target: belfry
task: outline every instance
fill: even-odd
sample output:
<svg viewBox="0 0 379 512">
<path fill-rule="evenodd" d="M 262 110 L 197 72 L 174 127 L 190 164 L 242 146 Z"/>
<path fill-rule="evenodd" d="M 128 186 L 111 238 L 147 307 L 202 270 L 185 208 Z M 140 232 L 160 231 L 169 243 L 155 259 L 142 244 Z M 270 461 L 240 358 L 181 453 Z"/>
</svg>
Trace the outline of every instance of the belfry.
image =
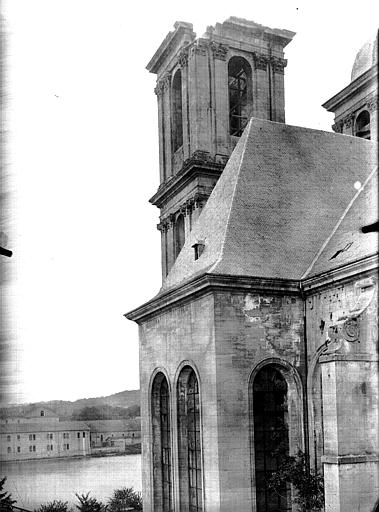
<svg viewBox="0 0 379 512">
<path fill-rule="evenodd" d="M 157 85 L 155 90 L 158 100 L 160 170 L 160 185 L 157 193 L 149 200 L 161 210 L 159 227 L 162 238 L 162 269 L 163 279 L 167 275 L 182 247 L 184 242 L 229 158 L 250 117 L 255 117 L 284 123 L 284 69 L 287 64 L 282 51 L 295 34 L 289 31 L 273 29 L 237 18 L 231 18 L 224 23 L 209 27 L 202 38 L 196 38 L 190 23 L 176 22 L 174 31 L 169 33 L 147 66 L 148 71 L 157 74 Z"/>
<path fill-rule="evenodd" d="M 357 54 L 351 84 L 323 105 L 336 114 L 334 133 L 286 125 L 284 113 L 284 73 L 286 62 L 283 51 L 295 34 L 234 17 L 208 28 L 203 38 L 197 38 L 190 23 L 177 22 L 146 67 L 156 75 L 159 121 L 160 187 L 150 201 L 160 209 L 159 229 L 162 237 L 162 288 L 154 298 L 124 316 L 139 324 L 142 434 L 142 471 L 144 512 L 298 512 L 301 492 L 289 478 L 274 489 L 270 483 L 289 456 L 304 458 L 306 472 L 323 476 L 326 512 L 372 512 L 377 502 L 378 478 L 377 224 L 378 220 L 376 132 L 371 120 L 377 119 L 377 61 L 374 53 Z M 344 132 L 352 118 L 354 132 Z"/>
</svg>

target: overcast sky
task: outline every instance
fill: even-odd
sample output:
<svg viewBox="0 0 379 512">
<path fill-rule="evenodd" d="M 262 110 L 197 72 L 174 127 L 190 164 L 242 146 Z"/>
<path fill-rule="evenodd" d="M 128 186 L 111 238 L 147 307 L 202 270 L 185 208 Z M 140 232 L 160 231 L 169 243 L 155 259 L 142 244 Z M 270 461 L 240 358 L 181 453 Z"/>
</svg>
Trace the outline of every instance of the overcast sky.
<svg viewBox="0 0 379 512">
<path fill-rule="evenodd" d="M 2 400 L 16 402 L 100 396 L 138 387 L 138 327 L 123 317 L 124 313 L 150 299 L 160 288 L 160 238 L 156 226 L 160 210 L 148 203 L 159 183 L 156 98 L 153 91 L 156 77 L 145 70 L 145 66 L 176 20 L 192 22 L 199 37 L 207 27 L 235 15 L 273 27 L 289 29 L 298 33 L 286 49 L 286 117 L 287 123 L 330 131 L 333 118 L 320 105 L 348 84 L 356 52 L 377 28 L 379 9 L 377 1 L 275 1 L 203 2 L 99 0 L 10 0 L 3 3 L 7 34 L 7 166 L 3 174 L 3 188 L 8 192 L 9 222 L 4 228 L 14 255 L 10 260 L 2 257 L 7 279 L 2 289 L 8 308 L 8 323 L 2 325 Z"/>
</svg>

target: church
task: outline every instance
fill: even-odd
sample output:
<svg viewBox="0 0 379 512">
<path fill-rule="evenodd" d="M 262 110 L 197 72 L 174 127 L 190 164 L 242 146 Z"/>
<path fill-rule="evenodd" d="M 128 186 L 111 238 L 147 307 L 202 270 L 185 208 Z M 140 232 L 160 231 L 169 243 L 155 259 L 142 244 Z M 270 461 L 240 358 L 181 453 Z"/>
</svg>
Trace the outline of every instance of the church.
<svg viewBox="0 0 379 512">
<path fill-rule="evenodd" d="M 162 288 L 151 300 L 125 315 L 139 325 L 142 434 L 142 472 L 144 512 L 276 512 L 300 510 L 293 485 L 288 484 L 275 493 L 269 481 L 285 457 L 303 452 L 312 471 L 322 474 L 326 512 L 374 512 L 378 497 L 378 362 L 377 329 L 378 208 L 377 203 L 377 38 L 367 43 L 356 55 L 350 83 L 322 106 L 335 115 L 333 133 L 286 125 L 284 98 L 285 48 L 296 35 L 291 31 L 271 28 L 233 16 L 224 22 L 208 27 L 203 37 L 197 37 L 190 23 L 176 22 L 146 67 L 157 76 L 156 92 L 158 105 L 160 186 L 150 202 L 160 209 Z"/>
</svg>

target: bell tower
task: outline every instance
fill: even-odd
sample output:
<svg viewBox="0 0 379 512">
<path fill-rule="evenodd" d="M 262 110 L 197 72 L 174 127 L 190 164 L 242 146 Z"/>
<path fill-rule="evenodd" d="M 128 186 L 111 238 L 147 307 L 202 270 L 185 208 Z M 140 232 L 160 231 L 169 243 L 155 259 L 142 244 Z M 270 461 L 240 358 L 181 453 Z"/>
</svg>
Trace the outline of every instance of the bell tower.
<svg viewBox="0 0 379 512">
<path fill-rule="evenodd" d="M 203 37 L 197 38 L 190 23 L 176 22 L 173 31 L 168 34 L 148 64 L 146 69 L 157 75 L 156 91 L 158 102 L 160 186 L 150 202 L 160 208 L 160 221 L 157 228 L 161 231 L 162 277 L 166 277 L 184 243 L 186 237 L 213 189 L 249 119 L 255 117 L 280 122 L 285 122 L 284 95 L 284 69 L 286 65 L 283 49 L 292 39 L 295 33 L 285 30 L 273 29 L 239 18 L 231 17 L 223 23 L 208 27 Z"/>
</svg>

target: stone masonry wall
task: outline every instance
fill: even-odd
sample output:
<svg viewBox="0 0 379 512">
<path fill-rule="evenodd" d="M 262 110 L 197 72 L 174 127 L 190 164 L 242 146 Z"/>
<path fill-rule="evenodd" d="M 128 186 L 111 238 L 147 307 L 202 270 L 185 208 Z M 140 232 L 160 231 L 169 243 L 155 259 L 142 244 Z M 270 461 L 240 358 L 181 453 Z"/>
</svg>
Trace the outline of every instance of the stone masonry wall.
<svg viewBox="0 0 379 512">
<path fill-rule="evenodd" d="M 222 292 L 215 295 L 215 310 L 217 374 L 217 399 L 221 506 L 220 511 L 232 510 L 236 501 L 240 512 L 254 510 L 254 465 L 252 443 L 253 419 L 251 415 L 252 407 L 248 384 L 252 385 L 252 374 L 257 368 L 266 363 L 279 363 L 288 384 L 289 420 L 290 450 L 294 453 L 303 446 L 303 429 L 302 414 L 303 408 L 300 376 L 303 372 L 303 305 L 300 297 L 257 293 Z"/>
</svg>

